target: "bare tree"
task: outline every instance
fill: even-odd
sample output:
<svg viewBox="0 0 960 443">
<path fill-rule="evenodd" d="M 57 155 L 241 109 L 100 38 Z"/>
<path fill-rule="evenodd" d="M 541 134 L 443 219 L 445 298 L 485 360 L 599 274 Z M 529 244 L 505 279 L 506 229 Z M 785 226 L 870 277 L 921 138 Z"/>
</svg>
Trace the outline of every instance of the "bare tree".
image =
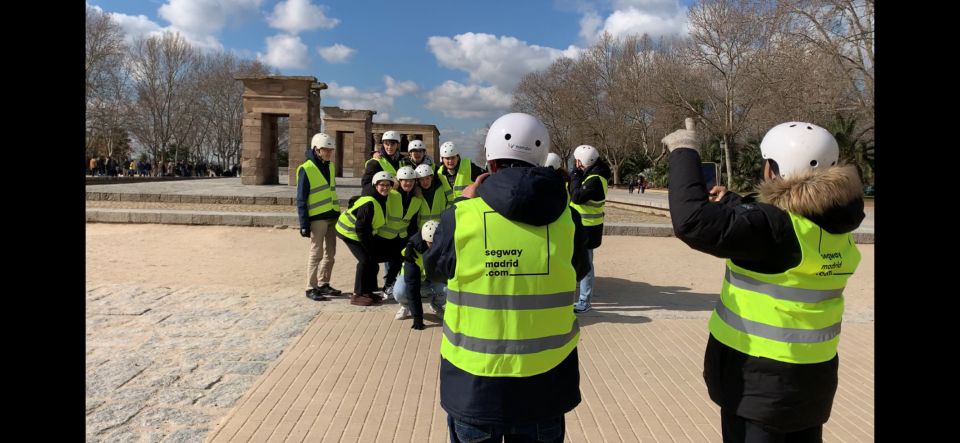
<svg viewBox="0 0 960 443">
<path fill-rule="evenodd" d="M 195 74 L 194 69 L 197 59 L 196 52 L 183 37 L 175 33 L 165 32 L 161 37 L 139 38 L 133 45 L 130 68 L 136 92 L 136 104 L 131 129 L 134 136 L 150 153 L 153 160 L 161 165 L 167 160 L 167 150 L 191 117 L 188 106 L 194 98 L 188 96 L 194 90 L 187 86 Z"/>
<path fill-rule="evenodd" d="M 548 129 L 551 140 L 551 150 L 560 156 L 565 166 L 577 145 L 573 143 L 575 122 L 571 120 L 573 116 L 569 109 L 578 105 L 571 90 L 577 87 L 572 78 L 575 62 L 571 58 L 561 57 L 553 62 L 546 70 L 534 72 L 527 75 L 519 82 L 513 93 L 513 110 L 537 116 Z"/>
<path fill-rule="evenodd" d="M 119 146 L 130 146 L 122 142 L 127 138 L 125 126 L 126 107 L 129 93 L 128 78 L 123 67 L 126 49 L 123 40 L 123 32 L 119 25 L 107 15 L 89 6 L 86 9 L 86 47 L 85 70 L 86 124 L 87 128 L 86 149 L 88 156 L 106 155 L 112 157 Z"/>
<path fill-rule="evenodd" d="M 700 78 L 705 87 L 700 91 L 703 102 L 699 103 L 691 100 L 688 92 L 680 87 L 690 86 L 689 82 L 673 82 L 672 92 L 681 106 L 691 113 L 697 115 L 710 131 L 719 135 L 726 147 L 725 158 L 727 177 L 733 177 L 733 171 L 731 151 L 735 151 L 737 138 L 747 125 L 752 108 L 763 100 L 763 82 L 759 81 L 758 67 L 768 60 L 770 52 L 768 42 L 778 29 L 779 23 L 774 2 L 765 0 L 703 0 L 691 8 L 688 15 L 690 26 L 690 41 L 678 54 L 680 63 L 688 63 L 692 69 L 692 76 Z"/>
</svg>

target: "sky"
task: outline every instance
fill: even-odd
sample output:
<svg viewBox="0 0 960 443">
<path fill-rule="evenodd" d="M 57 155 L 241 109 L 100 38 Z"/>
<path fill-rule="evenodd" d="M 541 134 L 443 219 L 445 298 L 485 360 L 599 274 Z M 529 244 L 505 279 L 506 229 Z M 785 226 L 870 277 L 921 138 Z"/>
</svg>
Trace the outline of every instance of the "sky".
<svg viewBox="0 0 960 443">
<path fill-rule="evenodd" d="M 605 30 L 615 36 L 647 33 L 654 37 L 687 34 L 686 12 L 692 0 L 407 0 L 283 0 L 86 0 L 86 4 L 112 15 L 126 32 L 129 40 L 170 30 L 179 32 L 194 45 L 205 50 L 226 50 L 244 58 L 259 60 L 284 75 L 311 75 L 329 86 L 321 94 L 321 106 L 375 110 L 374 122 L 434 124 L 440 131 L 440 142 L 453 141 L 467 156 L 475 159 L 485 126 L 510 110 L 512 90 L 525 74 L 543 69 L 562 56 L 573 57 L 596 41 Z"/>
</svg>

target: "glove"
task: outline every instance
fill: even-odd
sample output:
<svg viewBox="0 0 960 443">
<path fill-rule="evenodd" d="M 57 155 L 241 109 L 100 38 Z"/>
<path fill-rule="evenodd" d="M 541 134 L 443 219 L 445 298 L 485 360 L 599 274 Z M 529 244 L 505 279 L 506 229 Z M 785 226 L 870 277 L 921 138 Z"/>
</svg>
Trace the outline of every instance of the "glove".
<svg viewBox="0 0 960 443">
<path fill-rule="evenodd" d="M 694 120 L 691 118 L 685 118 L 685 125 L 686 129 L 679 129 L 669 134 L 662 139 L 662 143 L 666 145 L 669 151 L 672 152 L 676 149 L 681 148 L 688 148 L 699 152 L 699 149 L 697 145 L 697 135 L 695 128 Z"/>
<path fill-rule="evenodd" d="M 311 234 L 309 228 L 301 228 L 300 230 L 300 234 L 302 237 L 309 238 Z"/>
<path fill-rule="evenodd" d="M 425 326 L 422 318 L 414 318 L 411 328 L 417 330 L 424 330 Z"/>
</svg>

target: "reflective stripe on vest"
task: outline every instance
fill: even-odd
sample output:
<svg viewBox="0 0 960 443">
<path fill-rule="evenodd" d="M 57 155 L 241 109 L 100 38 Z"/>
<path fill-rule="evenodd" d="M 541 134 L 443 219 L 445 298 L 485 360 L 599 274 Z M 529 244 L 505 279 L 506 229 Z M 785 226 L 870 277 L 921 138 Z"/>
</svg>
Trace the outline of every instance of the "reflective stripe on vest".
<svg viewBox="0 0 960 443">
<path fill-rule="evenodd" d="M 780 274 L 762 274 L 739 267 L 729 259 L 720 297 L 709 321 L 710 332 L 719 341 L 745 354 L 791 363 L 806 364 L 828 361 L 836 355 L 839 341 L 844 302 L 842 293 L 848 279 L 858 266 L 861 257 L 849 234 L 831 234 L 804 217 L 789 213 L 802 253 L 802 260 L 797 266 Z"/>
<path fill-rule="evenodd" d="M 581 204 L 571 203 L 569 205 L 579 212 L 581 217 L 583 226 L 596 226 L 604 223 L 604 211 L 605 199 L 600 201 L 595 201 L 591 200 Z M 590 179 L 594 177 L 598 178 L 601 182 L 604 195 L 607 196 L 608 182 L 604 177 L 595 174 L 586 177 L 582 183 L 585 184 Z"/>
<path fill-rule="evenodd" d="M 479 197 L 458 203 L 455 210 L 454 246 L 457 253 L 455 276 L 448 281 L 448 299 L 443 320 L 444 326 L 441 342 L 441 355 L 460 369 L 478 376 L 528 377 L 549 371 L 565 359 L 576 346 L 579 338 L 579 327 L 573 312 L 577 277 L 572 265 L 574 224 L 568 207 L 554 222 L 544 226 L 534 226 L 508 220 L 496 212 Z"/>
<path fill-rule="evenodd" d="M 378 231 L 377 235 L 387 239 L 391 239 L 399 236 L 404 239 L 407 235 L 407 229 L 414 215 L 420 211 L 420 205 L 423 200 L 419 198 L 412 197 L 406 211 L 403 210 L 402 197 L 398 191 L 391 189 L 388 195 L 386 205 L 386 217 L 385 226 Z"/>
<path fill-rule="evenodd" d="M 329 170 L 330 182 L 328 183 L 321 173 L 318 166 L 312 161 L 308 160 L 299 166 L 297 176 L 299 178 L 299 170 L 305 170 L 310 187 L 307 202 L 307 209 L 308 217 L 310 217 L 330 211 L 339 209 L 339 204 L 335 189 L 335 168 L 333 162 L 328 162 Z"/>
<path fill-rule="evenodd" d="M 356 212 L 359 207 L 367 203 L 373 202 L 374 212 L 374 216 L 372 222 L 372 232 L 375 236 L 383 226 L 385 222 L 383 211 L 379 204 L 373 196 L 363 196 L 356 200 L 353 206 L 346 211 L 342 212 L 339 218 L 335 229 L 344 236 L 353 240 L 360 241 L 356 231 Z"/>
<path fill-rule="evenodd" d="M 448 179 L 448 176 L 444 174 L 445 168 L 442 162 L 435 173 L 436 177 L 441 179 L 441 185 L 447 195 L 447 199 L 451 202 L 456 198 L 462 195 L 462 191 L 473 182 L 471 179 L 471 160 L 468 158 L 461 158 L 458 164 L 457 172 L 454 178 L 454 182 L 452 188 Z"/>
</svg>

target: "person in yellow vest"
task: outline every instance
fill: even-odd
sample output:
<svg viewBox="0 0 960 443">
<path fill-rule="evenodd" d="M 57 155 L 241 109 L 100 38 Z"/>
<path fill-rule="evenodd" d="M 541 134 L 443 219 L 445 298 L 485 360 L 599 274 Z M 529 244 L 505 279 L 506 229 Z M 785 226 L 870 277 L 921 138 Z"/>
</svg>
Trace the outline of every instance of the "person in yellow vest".
<svg viewBox="0 0 960 443">
<path fill-rule="evenodd" d="M 400 320 L 412 317 L 413 321 L 412 329 L 424 330 L 422 299 L 427 300 L 433 313 L 442 317 L 446 298 L 446 282 L 432 282 L 426 276 L 422 260 L 422 254 L 428 250 L 432 244 L 434 234 L 439 223 L 436 219 L 425 223 L 419 233 L 412 235 L 403 250 L 403 268 L 395 286 L 394 295 L 401 306 L 394 318 Z"/>
<path fill-rule="evenodd" d="M 481 168 L 473 164 L 469 158 L 461 158 L 459 154 L 458 150 L 453 142 L 448 141 L 442 144 L 440 148 L 441 165 L 437 168 L 436 173 L 437 179 L 444 188 L 447 195 L 448 200 L 452 202 L 461 195 L 464 188 L 475 181 L 478 176 L 484 172 Z"/>
<path fill-rule="evenodd" d="M 365 164 L 365 170 L 361 180 L 361 187 L 372 192 L 373 188 L 372 180 L 376 172 L 385 171 L 391 174 L 391 176 L 396 176 L 397 171 L 401 166 L 400 142 L 401 136 L 399 132 L 395 131 L 387 131 L 383 134 L 381 148 L 374 154 L 373 158 L 368 159 Z"/>
<path fill-rule="evenodd" d="M 586 312 L 592 309 L 591 301 L 594 291 L 595 269 L 593 262 L 593 250 L 599 247 L 602 241 L 604 222 L 604 208 L 611 171 L 608 165 L 600 156 L 599 152 L 595 147 L 588 145 L 581 145 L 574 150 L 575 166 L 570 175 L 570 195 L 571 207 L 580 214 L 585 230 L 587 238 L 587 254 L 590 265 L 590 271 L 583 279 L 578 282 L 578 300 L 575 306 L 575 313 L 581 313 Z"/>
<path fill-rule="evenodd" d="M 724 442 L 822 441 L 823 424 L 828 421 L 838 382 L 838 347 L 844 303 L 843 289 L 861 259 L 851 234 L 865 217 L 861 180 L 854 166 L 838 164 L 839 146 L 830 131 L 806 122 L 787 122 L 771 128 L 762 139 L 763 179 L 758 193 L 741 196 L 718 186 L 706 190 L 693 119 L 687 118 L 686 127 L 668 135 L 662 140 L 670 151 L 669 209 L 676 236 L 694 249 L 727 259 L 720 297 L 708 323 L 710 334 L 706 348 L 703 374 L 711 400 L 720 406 Z"/>
<path fill-rule="evenodd" d="M 413 140 L 408 143 L 407 150 L 409 156 L 401 158 L 400 164 L 403 165 L 410 166 L 415 169 L 421 165 L 427 165 L 432 168 L 434 164 L 433 158 L 426 153 L 426 146 L 422 140 Z"/>
<path fill-rule="evenodd" d="M 297 208 L 301 236 L 311 239 L 311 246 L 308 258 L 307 283 L 306 296 L 317 301 L 327 300 L 327 296 L 337 296 L 342 293 L 330 285 L 331 273 L 335 262 L 336 244 L 334 224 L 340 215 L 339 202 L 336 191 L 335 166 L 331 159 L 336 148 L 333 138 L 324 133 L 316 133 L 311 140 L 311 146 L 307 151 L 305 160 L 297 169 Z"/>
<path fill-rule="evenodd" d="M 588 272 L 583 231 L 578 214 L 569 207 L 562 178 L 553 169 L 541 166 L 551 145 L 547 128 L 535 117 L 522 113 L 509 113 L 498 118 L 490 127 L 485 144 L 489 172 L 464 189 L 462 199 L 443 212 L 430 249 L 422 256 L 429 280 L 448 283 L 441 341 L 440 393 L 441 405 L 448 414 L 448 427 L 452 442 L 477 441 L 480 434 L 493 441 L 529 438 L 544 442 L 563 442 L 565 431 L 564 415 L 580 403 L 578 356 L 579 327 L 573 309 L 576 281 Z"/>
<path fill-rule="evenodd" d="M 418 217 L 418 227 L 422 227 L 426 221 L 434 220 L 439 221 L 440 215 L 451 203 L 447 198 L 447 194 L 443 190 L 439 180 L 434 180 L 434 175 L 433 168 L 429 165 L 422 164 L 416 168 L 415 172 L 417 173 L 419 186 L 422 199 L 420 211 Z"/>
<path fill-rule="evenodd" d="M 381 305 L 383 301 L 382 297 L 375 293 L 377 286 L 378 263 L 389 261 L 397 252 L 391 252 L 389 248 L 393 246 L 393 242 L 378 235 L 380 231 L 386 227 L 387 201 L 394 185 L 393 176 L 385 171 L 379 171 L 373 178 L 374 190 L 364 189 L 359 197 L 348 210 L 341 213 L 336 226 L 337 235 L 347 246 L 357 260 L 354 289 L 351 299 L 351 304 L 361 306 Z"/>
<path fill-rule="evenodd" d="M 400 253 L 409 236 L 417 232 L 417 218 L 420 212 L 423 199 L 417 186 L 417 174 L 411 166 L 403 166 L 397 171 L 398 189 L 392 190 L 388 196 L 386 207 L 386 225 L 378 231 L 377 236 L 387 240 L 386 246 L 389 259 L 385 261 L 383 293 L 385 297 L 392 297 L 393 289 L 397 276 L 401 270 L 402 257 Z"/>
</svg>

